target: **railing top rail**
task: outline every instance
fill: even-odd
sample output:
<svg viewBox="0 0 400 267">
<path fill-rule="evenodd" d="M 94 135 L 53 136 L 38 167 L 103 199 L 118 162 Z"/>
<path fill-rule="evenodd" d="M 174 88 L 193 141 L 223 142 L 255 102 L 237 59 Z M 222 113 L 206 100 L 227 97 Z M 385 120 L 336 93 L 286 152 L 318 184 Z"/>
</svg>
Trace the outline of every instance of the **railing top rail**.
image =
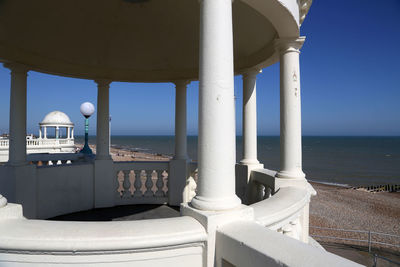
<svg viewBox="0 0 400 267">
<path fill-rule="evenodd" d="M 362 242 L 366 242 L 366 243 L 370 242 L 371 243 L 383 245 L 390 246 L 398 248 L 400 248 L 400 245 L 393 244 L 389 243 L 376 241 L 365 239 L 346 238 L 340 237 L 330 236 L 320 235 L 310 235 L 311 237 L 322 238 L 332 239 L 348 241 Z"/>
<path fill-rule="evenodd" d="M 159 248 L 207 241 L 207 235 L 201 224 L 196 220 L 187 216 L 161 219 L 153 220 L 125 221 L 99 222 L 70 222 L 20 219 L 4 220 L 0 221 L 0 250 L 27 252 L 34 250 L 40 253 L 72 253 L 80 252 L 90 254 L 107 251 L 116 251 L 151 248 Z M 64 230 L 60 234 L 60 229 Z"/>
<path fill-rule="evenodd" d="M 292 216 L 297 214 L 306 204 L 309 200 L 310 194 L 305 188 L 295 187 L 284 187 L 271 197 L 262 201 L 250 205 L 254 210 L 255 216 L 257 221 L 261 223 L 265 226 L 269 226 L 281 223 L 286 219 Z"/>
<path fill-rule="evenodd" d="M 335 228 L 321 227 L 315 226 L 311 226 L 311 225 L 308 227 L 313 228 L 325 230 L 341 231 L 350 232 L 356 232 L 367 233 L 370 231 L 362 230 L 347 229 Z"/>
<path fill-rule="evenodd" d="M 320 238 L 336 239 L 339 240 L 353 241 L 362 242 L 367 242 L 370 240 L 362 239 L 347 238 L 337 237 L 330 236 L 318 235 L 311 235 L 309 236 Z"/>
<path fill-rule="evenodd" d="M 167 170 L 169 165 L 169 161 L 128 161 L 124 162 L 114 162 L 114 171 L 127 170 L 137 170 L 141 169 L 143 170 L 147 169 L 158 170 Z"/>
<path fill-rule="evenodd" d="M 373 243 L 383 245 L 392 246 L 398 248 L 400 248 L 400 245 L 392 244 L 384 242 L 375 241 L 371 241 L 371 243 Z"/>
<path fill-rule="evenodd" d="M 380 235 L 382 235 L 394 237 L 400 238 L 400 235 L 391 234 L 378 232 L 371 231 L 365 230 L 346 229 L 336 228 L 323 227 L 315 226 L 311 226 L 311 225 L 308 227 L 313 228 L 325 230 L 341 231 L 348 232 L 353 232 L 368 233 Z"/>
</svg>

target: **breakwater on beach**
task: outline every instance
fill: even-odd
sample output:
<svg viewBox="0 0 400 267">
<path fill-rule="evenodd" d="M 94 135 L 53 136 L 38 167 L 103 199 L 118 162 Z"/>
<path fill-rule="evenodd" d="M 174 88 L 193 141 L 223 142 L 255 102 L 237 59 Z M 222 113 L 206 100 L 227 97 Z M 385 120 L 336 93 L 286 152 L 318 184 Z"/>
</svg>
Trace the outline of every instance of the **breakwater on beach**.
<svg viewBox="0 0 400 267">
<path fill-rule="evenodd" d="M 400 137 L 303 137 L 303 169 L 309 179 L 317 181 L 335 184 L 343 184 L 353 186 L 374 186 L 384 184 L 400 184 Z M 173 155 L 174 151 L 174 136 L 112 136 L 111 142 L 114 147 L 133 151 L 146 152 L 154 154 Z M 278 170 L 279 166 L 280 148 L 279 137 L 258 136 L 258 159 L 266 168 Z M 195 161 L 197 157 L 197 136 L 188 136 L 188 154 Z M 237 158 L 239 161 L 242 156 L 242 137 L 237 137 Z M 90 137 L 89 142 L 95 144 L 94 137 Z M 77 142 L 82 142 L 83 137 L 77 137 Z"/>
</svg>

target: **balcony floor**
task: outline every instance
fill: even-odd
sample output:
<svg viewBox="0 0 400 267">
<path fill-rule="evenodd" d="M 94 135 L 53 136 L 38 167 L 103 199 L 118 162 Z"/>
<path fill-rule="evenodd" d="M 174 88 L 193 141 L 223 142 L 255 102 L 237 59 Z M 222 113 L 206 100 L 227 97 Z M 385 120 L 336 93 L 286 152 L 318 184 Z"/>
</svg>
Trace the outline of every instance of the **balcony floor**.
<svg viewBox="0 0 400 267">
<path fill-rule="evenodd" d="M 176 217 L 180 217 L 179 207 L 174 207 L 166 205 L 128 205 L 124 206 L 119 206 L 108 208 L 102 208 L 85 211 L 78 212 L 54 217 L 48 220 L 67 221 L 128 221 L 132 220 L 153 219 L 167 218 Z"/>
</svg>

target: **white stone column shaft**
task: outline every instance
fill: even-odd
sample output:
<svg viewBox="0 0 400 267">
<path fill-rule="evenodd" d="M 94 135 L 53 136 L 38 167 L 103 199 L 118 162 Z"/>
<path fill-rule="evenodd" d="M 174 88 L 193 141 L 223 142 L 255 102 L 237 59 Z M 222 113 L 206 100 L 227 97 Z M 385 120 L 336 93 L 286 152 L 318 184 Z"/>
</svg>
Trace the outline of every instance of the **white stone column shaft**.
<svg viewBox="0 0 400 267">
<path fill-rule="evenodd" d="M 280 54 L 280 136 L 281 140 L 280 165 L 281 170 L 275 175 L 279 178 L 286 178 L 303 179 L 305 175 L 302 170 L 302 145 L 301 122 L 301 110 L 300 85 L 299 50 L 304 42 L 304 38 L 288 40 L 283 39 L 278 40 L 277 44 Z"/>
<path fill-rule="evenodd" d="M 59 129 L 59 128 L 60 127 L 56 126 L 55 131 L 55 135 L 56 139 L 59 139 L 60 136 L 59 131 L 60 133 Z"/>
<path fill-rule="evenodd" d="M 255 70 L 243 74 L 243 126 L 242 124 L 243 132 L 243 158 L 241 161 L 242 164 L 259 164 L 259 161 L 257 159 L 257 114 L 256 91 L 256 77 L 260 70 Z"/>
<path fill-rule="evenodd" d="M 109 134 L 109 89 L 111 81 L 102 79 L 94 81 L 98 84 L 97 112 L 97 123 L 96 146 L 96 159 L 110 159 L 109 143 L 110 141 Z"/>
<path fill-rule="evenodd" d="M 3 65 L 11 70 L 11 82 L 10 103 L 9 136 L 10 134 L 9 143 L 9 165 L 22 165 L 26 164 L 26 128 L 27 106 L 27 75 L 28 69 L 24 66 L 12 63 Z"/>
<path fill-rule="evenodd" d="M 71 134 L 71 139 L 74 139 L 74 127 L 72 127 Z"/>
<path fill-rule="evenodd" d="M 187 89 L 188 81 L 179 81 L 175 82 L 176 87 L 175 110 L 175 154 L 174 159 L 188 159 L 187 150 Z"/>
<path fill-rule="evenodd" d="M 44 139 L 47 139 L 47 128 L 48 127 L 44 126 Z"/>
<path fill-rule="evenodd" d="M 42 139 L 42 127 L 39 127 L 39 138 Z"/>
<path fill-rule="evenodd" d="M 70 129 L 72 128 L 68 127 L 67 128 L 67 139 L 70 139 Z"/>
<path fill-rule="evenodd" d="M 235 127 L 233 49 L 232 18 L 232 0 L 200 0 L 200 47 L 199 86 L 199 133 L 198 156 L 199 183 L 196 197 L 191 202 L 194 208 L 205 210 L 226 210 L 240 206 L 240 200 L 235 194 Z"/>
</svg>

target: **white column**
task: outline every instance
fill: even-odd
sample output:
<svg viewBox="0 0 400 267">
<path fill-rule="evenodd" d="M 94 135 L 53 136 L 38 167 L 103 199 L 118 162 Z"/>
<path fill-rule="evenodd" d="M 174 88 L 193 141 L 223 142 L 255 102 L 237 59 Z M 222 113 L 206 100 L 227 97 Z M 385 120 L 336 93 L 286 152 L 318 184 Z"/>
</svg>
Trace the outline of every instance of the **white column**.
<svg viewBox="0 0 400 267">
<path fill-rule="evenodd" d="M 239 162 L 242 164 L 259 164 L 259 161 L 257 159 L 257 115 L 256 92 L 256 76 L 262 71 L 258 70 L 253 70 L 243 74 L 243 123 L 242 127 L 243 131 L 243 159 Z"/>
<path fill-rule="evenodd" d="M 55 135 L 56 139 L 59 139 L 59 128 L 60 127 L 56 126 L 55 131 Z"/>
<path fill-rule="evenodd" d="M 232 20 L 232 0 L 200 0 L 200 42 L 199 91 L 199 133 L 198 156 L 199 183 L 196 197 L 191 202 L 194 208 L 205 210 L 226 210 L 240 206 L 240 200 L 235 194 L 235 127 L 233 49 Z"/>
<path fill-rule="evenodd" d="M 42 139 L 42 127 L 39 127 L 39 138 Z"/>
<path fill-rule="evenodd" d="M 11 70 L 11 81 L 10 104 L 9 135 L 10 133 L 9 146 L 9 159 L 8 163 L 11 165 L 22 165 L 26 164 L 26 127 L 27 105 L 27 74 L 28 70 L 25 66 L 12 63 L 3 65 Z"/>
<path fill-rule="evenodd" d="M 74 127 L 72 127 L 71 134 L 71 139 L 74 139 Z"/>
<path fill-rule="evenodd" d="M 48 127 L 44 126 L 44 139 L 47 139 L 47 128 Z"/>
<path fill-rule="evenodd" d="M 67 139 L 70 139 L 70 129 L 72 128 L 68 127 L 66 128 L 67 130 Z"/>
<path fill-rule="evenodd" d="M 174 83 L 176 87 L 175 108 L 175 154 L 174 159 L 188 159 L 187 150 L 187 85 L 191 82 L 187 81 L 176 81 Z"/>
<path fill-rule="evenodd" d="M 301 111 L 300 88 L 300 76 L 299 59 L 300 49 L 306 39 L 302 37 L 297 39 L 281 39 L 277 41 L 277 48 L 280 54 L 280 136 L 281 140 L 280 163 L 281 170 L 277 173 L 276 177 L 281 178 L 286 178 L 303 179 L 305 175 L 302 170 L 302 146 L 301 123 Z"/>
<path fill-rule="evenodd" d="M 98 88 L 97 107 L 97 123 L 96 146 L 96 159 L 101 160 L 107 159 L 111 159 L 109 148 L 109 144 L 110 140 L 109 135 L 109 89 L 111 81 L 109 80 L 102 79 L 94 81 L 97 83 Z"/>
</svg>

